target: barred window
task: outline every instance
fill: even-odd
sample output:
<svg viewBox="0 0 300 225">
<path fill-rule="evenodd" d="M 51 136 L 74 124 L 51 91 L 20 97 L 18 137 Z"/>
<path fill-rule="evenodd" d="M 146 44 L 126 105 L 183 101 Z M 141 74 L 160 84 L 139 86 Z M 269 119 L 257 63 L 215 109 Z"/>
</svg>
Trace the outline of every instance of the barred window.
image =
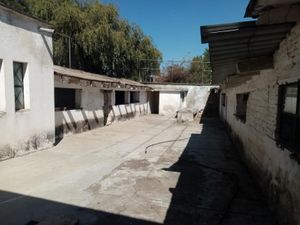
<svg viewBox="0 0 300 225">
<path fill-rule="evenodd" d="M 13 62 L 13 67 L 14 81 L 14 85 L 15 103 L 15 110 L 18 111 L 24 109 L 25 109 L 24 90 L 24 78 L 25 74 L 26 64 L 17 62 Z"/>
<path fill-rule="evenodd" d="M 237 102 L 236 107 L 236 112 L 235 116 L 244 123 L 246 123 L 247 115 L 247 106 L 249 95 L 249 93 L 245 93 L 243 94 L 237 94 L 236 97 Z"/>
<path fill-rule="evenodd" d="M 298 83 L 293 83 L 285 85 L 279 86 L 279 105 L 278 114 L 277 135 L 277 140 L 279 144 L 288 149 L 292 151 L 300 151 L 300 93 L 300 82 L 296 82 Z"/>
</svg>

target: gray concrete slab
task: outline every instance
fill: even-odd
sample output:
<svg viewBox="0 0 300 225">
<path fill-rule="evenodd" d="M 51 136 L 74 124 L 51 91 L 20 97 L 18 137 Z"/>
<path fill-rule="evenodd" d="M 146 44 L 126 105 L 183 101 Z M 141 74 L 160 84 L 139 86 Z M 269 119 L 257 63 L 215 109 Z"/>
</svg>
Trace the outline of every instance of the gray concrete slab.
<svg viewBox="0 0 300 225">
<path fill-rule="evenodd" d="M 65 138 L 54 148 L 22 157 L 0 162 L 0 224 L 11 225 L 24 225 L 31 221 L 32 224 L 45 220 L 50 220 L 49 217 L 78 218 L 81 225 L 106 224 L 154 224 L 220 224 L 267 225 L 276 224 L 262 195 L 251 179 L 236 153 L 221 123 L 215 119 L 207 120 L 202 124 L 196 121 L 188 124 L 177 124 L 175 119 L 159 116 L 147 116 Z"/>
</svg>

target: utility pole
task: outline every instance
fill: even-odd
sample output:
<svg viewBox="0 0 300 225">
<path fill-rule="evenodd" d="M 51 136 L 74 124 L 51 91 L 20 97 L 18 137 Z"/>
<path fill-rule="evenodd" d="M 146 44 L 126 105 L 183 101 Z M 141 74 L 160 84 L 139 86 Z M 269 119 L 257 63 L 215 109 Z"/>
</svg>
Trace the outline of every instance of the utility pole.
<svg viewBox="0 0 300 225">
<path fill-rule="evenodd" d="M 73 67 L 72 66 L 71 52 L 71 38 L 69 35 L 68 40 L 69 54 L 69 68 Z"/>
<path fill-rule="evenodd" d="M 140 69 L 141 71 L 141 66 L 140 61 L 141 63 L 140 58 L 138 58 L 138 67 L 139 69 L 138 70 L 139 82 L 143 82 L 141 80 L 141 74 L 140 71 L 141 73 Z"/>
<path fill-rule="evenodd" d="M 71 48 L 71 36 L 57 32 L 54 32 L 59 35 L 60 35 L 60 36 L 68 39 L 68 58 L 69 68 L 73 67 L 72 66 L 72 62 L 71 55 L 72 55 Z"/>
<path fill-rule="evenodd" d="M 171 64 L 171 82 L 173 82 L 173 67 L 174 61 L 172 59 Z"/>
</svg>

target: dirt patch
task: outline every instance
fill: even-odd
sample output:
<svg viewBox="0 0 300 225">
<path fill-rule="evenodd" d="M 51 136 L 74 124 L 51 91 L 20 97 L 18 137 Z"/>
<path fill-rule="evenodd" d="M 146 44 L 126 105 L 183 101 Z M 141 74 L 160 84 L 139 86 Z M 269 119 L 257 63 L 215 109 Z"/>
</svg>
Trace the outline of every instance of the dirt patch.
<svg viewBox="0 0 300 225">
<path fill-rule="evenodd" d="M 151 163 L 144 159 L 140 160 L 131 160 L 127 161 L 122 164 L 121 165 L 121 169 L 125 169 L 142 170 L 147 170 L 149 168 L 150 164 Z"/>
<path fill-rule="evenodd" d="M 159 193 L 163 188 L 162 182 L 158 179 L 156 178 L 145 177 L 137 179 L 136 183 L 135 188 L 138 193 L 138 191 L 147 192 L 155 192 Z"/>
</svg>

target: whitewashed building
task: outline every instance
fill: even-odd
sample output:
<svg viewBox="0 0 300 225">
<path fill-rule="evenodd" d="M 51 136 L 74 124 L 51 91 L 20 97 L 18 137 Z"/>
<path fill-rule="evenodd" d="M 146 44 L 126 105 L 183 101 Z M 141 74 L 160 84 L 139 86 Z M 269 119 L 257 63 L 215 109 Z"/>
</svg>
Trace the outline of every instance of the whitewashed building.
<svg viewBox="0 0 300 225">
<path fill-rule="evenodd" d="M 151 83 L 147 84 L 152 88 L 149 98 L 150 106 L 152 113 L 156 113 L 162 115 L 171 116 L 175 117 L 178 111 L 187 109 L 192 111 L 196 113 L 199 112 L 203 112 L 207 103 L 209 97 L 211 93 L 214 89 L 218 88 L 218 86 L 206 85 L 208 86 L 200 85 L 187 84 L 165 83 Z"/>
<path fill-rule="evenodd" d="M 150 110 L 147 93 L 152 89 L 145 85 L 131 80 L 114 78 L 53 65 L 52 36 L 54 31 L 46 24 L 36 19 L 18 12 L 0 4 L 0 126 L 0 161 L 33 151 L 52 147 L 54 143 L 65 135 L 81 132 L 150 113 Z"/>
<path fill-rule="evenodd" d="M 48 25 L 30 17 L 0 5 L 0 110 L 0 160 L 12 157 L 16 155 L 25 153 L 32 150 L 45 148 L 53 145 L 54 138 L 54 88 L 53 71 L 52 48 L 52 32 Z"/>
<path fill-rule="evenodd" d="M 272 206 L 277 212 L 281 224 L 300 224 L 300 0 L 295 0 L 251 0 L 246 12 L 246 17 L 257 18 L 255 21 L 201 27 L 202 41 L 209 44 L 214 83 L 221 85 L 220 106 L 220 115 L 227 125 L 238 149 L 243 155 L 256 179 L 269 197 Z"/>
<path fill-rule="evenodd" d="M 115 122 L 122 121 L 139 116 L 145 115 L 151 113 L 147 93 L 152 89 L 147 86 L 131 80 L 123 79 L 118 79 L 110 77 L 62 67 L 54 66 L 55 80 L 55 117 L 56 137 L 62 137 L 66 134 L 71 134 L 89 130 L 111 124 Z"/>
</svg>

